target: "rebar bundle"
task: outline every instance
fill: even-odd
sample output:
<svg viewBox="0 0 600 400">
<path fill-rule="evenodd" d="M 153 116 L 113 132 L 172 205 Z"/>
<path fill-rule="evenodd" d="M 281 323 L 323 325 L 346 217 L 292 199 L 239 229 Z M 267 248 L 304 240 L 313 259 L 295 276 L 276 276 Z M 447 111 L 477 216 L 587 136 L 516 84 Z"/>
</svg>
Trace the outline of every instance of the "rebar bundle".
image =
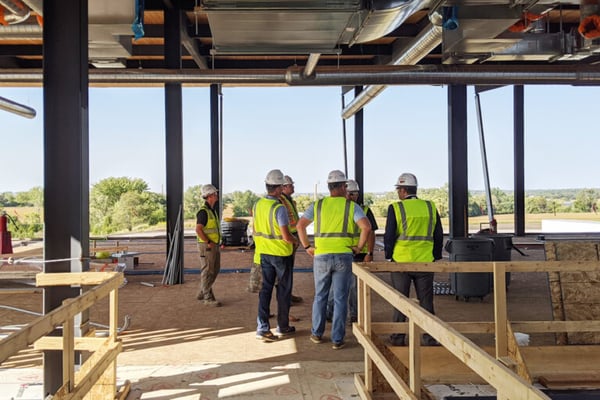
<svg viewBox="0 0 600 400">
<path fill-rule="evenodd" d="M 169 246 L 167 258 L 163 276 L 162 285 L 168 285 L 181 284 L 184 282 L 183 265 L 183 261 L 180 256 L 181 252 L 180 250 L 181 238 L 181 228 L 182 208 L 180 204 L 177 219 L 172 235 L 168 231 L 169 237 Z"/>
</svg>

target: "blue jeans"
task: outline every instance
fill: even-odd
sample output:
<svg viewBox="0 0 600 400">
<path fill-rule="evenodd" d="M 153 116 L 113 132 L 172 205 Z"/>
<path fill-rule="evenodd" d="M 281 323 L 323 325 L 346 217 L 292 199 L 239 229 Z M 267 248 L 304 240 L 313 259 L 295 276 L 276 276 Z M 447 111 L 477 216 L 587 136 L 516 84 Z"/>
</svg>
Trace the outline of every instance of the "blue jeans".
<svg viewBox="0 0 600 400">
<path fill-rule="evenodd" d="M 278 279 L 278 283 L 276 287 L 277 309 L 277 318 L 278 328 L 284 331 L 289 328 L 289 312 L 291 301 L 291 296 L 293 283 L 292 266 L 292 256 L 285 257 L 261 254 L 262 282 L 262 287 L 259 293 L 259 298 L 257 324 L 257 333 L 261 334 L 270 330 L 269 317 L 272 294 L 276 279 Z"/>
<path fill-rule="evenodd" d="M 333 301 L 334 305 L 333 312 L 331 336 L 331 341 L 335 343 L 343 342 L 345 335 L 345 323 L 347 311 L 349 290 L 352 273 L 352 263 L 353 257 L 352 253 L 343 253 L 339 254 L 320 254 L 315 256 L 313 266 L 315 289 L 315 294 L 312 313 L 312 326 L 311 333 L 316 336 L 323 336 L 326 323 L 326 310 L 330 289 L 333 294 Z"/>
<path fill-rule="evenodd" d="M 348 312 L 350 316 L 350 321 L 356 321 L 358 316 L 357 295 L 357 278 L 352 274 L 350 285 L 349 293 Z M 327 306 L 327 320 L 332 320 L 333 312 L 333 292 L 330 292 L 329 294 Z M 353 261 L 356 262 L 364 262 L 364 259 L 367 253 L 361 253 L 354 256 Z"/>
</svg>

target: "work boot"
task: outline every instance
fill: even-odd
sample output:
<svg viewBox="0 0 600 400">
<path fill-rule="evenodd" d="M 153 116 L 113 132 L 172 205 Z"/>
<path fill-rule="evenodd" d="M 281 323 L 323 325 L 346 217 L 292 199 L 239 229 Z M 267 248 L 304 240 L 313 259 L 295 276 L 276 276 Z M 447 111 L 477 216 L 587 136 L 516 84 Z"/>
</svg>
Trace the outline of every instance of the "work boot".
<svg viewBox="0 0 600 400">
<path fill-rule="evenodd" d="M 214 299 L 206 299 L 201 302 L 204 304 L 204 305 L 212 307 L 221 307 L 221 303 L 218 301 Z"/>
</svg>

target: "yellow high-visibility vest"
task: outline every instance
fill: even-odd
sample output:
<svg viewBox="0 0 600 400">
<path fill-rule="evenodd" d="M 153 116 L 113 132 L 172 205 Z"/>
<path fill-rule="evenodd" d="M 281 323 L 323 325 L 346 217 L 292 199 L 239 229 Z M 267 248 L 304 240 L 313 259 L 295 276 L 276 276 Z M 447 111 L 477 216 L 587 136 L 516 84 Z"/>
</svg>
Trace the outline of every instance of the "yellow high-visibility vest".
<svg viewBox="0 0 600 400">
<path fill-rule="evenodd" d="M 219 244 L 221 240 L 220 226 L 220 222 L 217 216 L 215 211 L 213 210 L 205 203 L 201 208 L 201 210 L 205 210 L 207 215 L 207 222 L 203 229 L 204 232 L 210 240 L 212 242 Z M 198 242 L 204 243 L 205 241 L 200 238 L 200 236 L 197 237 Z"/>
<path fill-rule="evenodd" d="M 256 202 L 253 208 L 254 231 L 253 234 L 257 254 L 264 254 L 278 256 L 288 256 L 292 254 L 293 248 L 292 244 L 285 241 L 282 236 L 281 229 L 276 220 L 276 213 L 278 208 L 283 206 L 278 200 L 266 198 L 262 198 Z"/>
<path fill-rule="evenodd" d="M 343 197 L 328 197 L 318 200 L 314 204 L 314 227 L 315 255 L 321 254 L 340 253 L 352 253 L 353 239 L 359 228 L 354 221 L 354 209 L 356 203 Z"/>
<path fill-rule="evenodd" d="M 437 211 L 433 202 L 414 198 L 393 203 L 393 207 L 395 214 L 397 225 L 397 237 L 393 252 L 393 259 L 397 262 L 430 262 L 434 260 L 433 255 L 433 233 L 436 221 Z"/>
</svg>

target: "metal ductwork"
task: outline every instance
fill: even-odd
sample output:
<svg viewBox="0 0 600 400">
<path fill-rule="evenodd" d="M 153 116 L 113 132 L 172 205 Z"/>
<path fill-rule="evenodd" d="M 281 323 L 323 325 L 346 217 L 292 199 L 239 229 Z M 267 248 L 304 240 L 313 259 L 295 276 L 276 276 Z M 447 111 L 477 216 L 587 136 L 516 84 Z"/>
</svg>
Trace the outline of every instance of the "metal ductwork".
<svg viewBox="0 0 600 400">
<path fill-rule="evenodd" d="M 28 118 L 33 118 L 37 115 L 35 109 L 29 107 L 15 102 L 5 98 L 0 97 L 0 109 L 22 116 Z"/>
<path fill-rule="evenodd" d="M 41 16 L 43 16 L 43 1 L 41 0 L 20 0 L 25 4 L 32 10 L 36 13 Z"/>
<path fill-rule="evenodd" d="M 22 22 L 28 19 L 30 15 L 30 11 L 28 7 L 24 5 L 21 1 L 15 0 L 0 0 L 0 5 L 2 6 L 12 14 L 8 15 L 5 15 L 4 18 L 9 24 L 17 24 Z"/>
<path fill-rule="evenodd" d="M 358 12 L 360 24 L 353 37 L 348 44 L 363 43 L 378 39 L 388 34 L 398 28 L 412 14 L 422 8 L 428 0 L 372 0 L 367 8 Z"/>
<path fill-rule="evenodd" d="M 213 49 L 215 54 L 252 54 L 256 53 L 279 54 L 338 54 L 340 45 L 368 42 L 382 37 L 399 27 L 410 15 L 424 6 L 426 0 L 374 0 L 367 2 L 356 0 L 256 0 L 252 1 L 236 0 L 204 0 L 201 8 L 206 12 L 213 37 Z"/>
<path fill-rule="evenodd" d="M 442 39 L 442 30 L 441 26 L 430 24 L 427 28 L 423 29 L 412 41 L 394 56 L 390 65 L 412 65 L 416 64 L 440 44 Z M 358 96 L 357 96 L 346 107 L 342 112 L 342 116 L 345 120 L 351 117 L 368 103 L 382 91 L 386 88 L 384 85 L 367 86 Z"/>
</svg>

